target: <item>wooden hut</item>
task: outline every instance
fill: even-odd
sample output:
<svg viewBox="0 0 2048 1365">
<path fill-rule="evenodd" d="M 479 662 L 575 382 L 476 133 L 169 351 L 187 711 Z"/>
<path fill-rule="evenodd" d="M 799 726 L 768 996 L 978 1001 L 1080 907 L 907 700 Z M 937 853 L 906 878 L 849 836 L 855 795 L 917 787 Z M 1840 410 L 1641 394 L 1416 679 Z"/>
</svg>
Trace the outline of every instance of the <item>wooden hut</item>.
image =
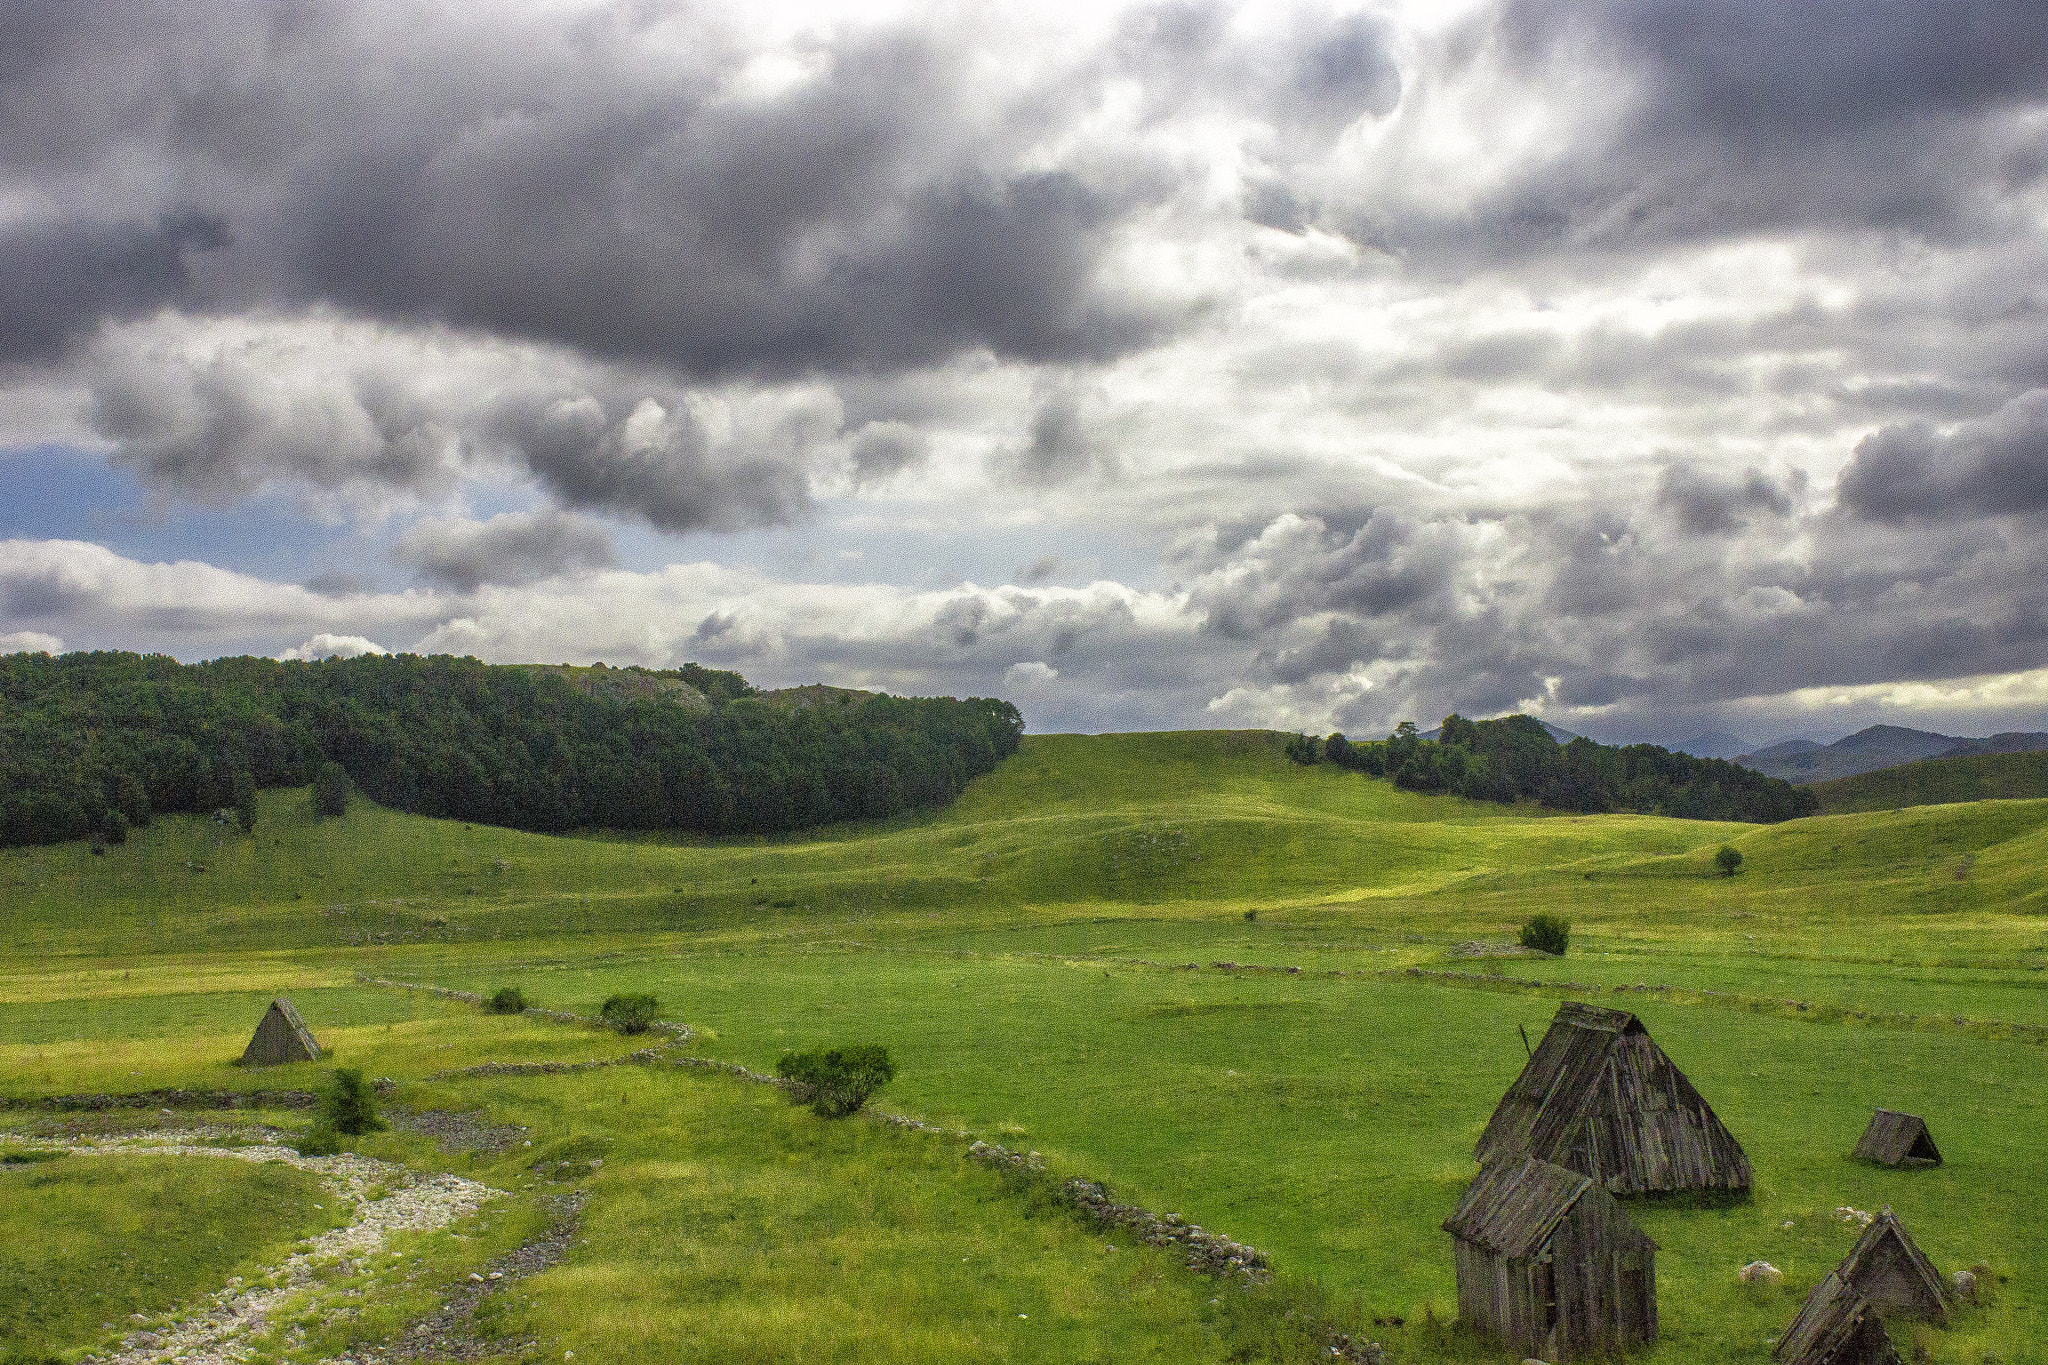
<svg viewBox="0 0 2048 1365">
<path fill-rule="evenodd" d="M 1890 1208 L 1885 1207 L 1865 1230 L 1854 1247 L 1833 1273 L 1885 1313 L 1900 1313 L 1939 1322 L 1946 1320 L 1950 1306 L 1949 1290 L 1938 1271 L 1907 1234 Z"/>
<path fill-rule="evenodd" d="M 1877 1306 L 1842 1280 L 1833 1270 L 1818 1283 L 1772 1352 L 1781 1365 L 1901 1365 L 1896 1350 L 1879 1316 Z"/>
<path fill-rule="evenodd" d="M 1526 1155 L 1591 1175 L 1617 1196 L 1687 1190 L 1743 1191 L 1751 1185 L 1751 1170 L 1745 1152 L 1694 1087 L 1650 1037 L 1641 1022 L 1632 1014 L 1567 1000 L 1493 1115 L 1475 1149 L 1482 1164 L 1513 1155 Z"/>
<path fill-rule="evenodd" d="M 257 1026 L 239 1064 L 247 1066 L 263 1066 L 318 1059 L 323 1051 L 290 1000 L 280 997 L 274 999 Z"/>
<path fill-rule="evenodd" d="M 1656 1244 L 1634 1226 L 1616 1200 L 1586 1175 L 1525 1157 L 1504 1159 L 1483 1168 L 1443 1227 L 1454 1236 L 1460 1318 L 1495 1334 L 1523 1354 L 1557 1362 L 1588 1354 L 1624 1349 L 1654 1340 L 1657 1332 L 1654 1262 Z"/>
<path fill-rule="evenodd" d="M 1853 1154 L 1855 1159 L 1867 1160 L 1894 1167 L 1941 1164 L 1942 1159 L 1923 1119 L 1917 1116 L 1880 1108 L 1875 1112 Z"/>
</svg>

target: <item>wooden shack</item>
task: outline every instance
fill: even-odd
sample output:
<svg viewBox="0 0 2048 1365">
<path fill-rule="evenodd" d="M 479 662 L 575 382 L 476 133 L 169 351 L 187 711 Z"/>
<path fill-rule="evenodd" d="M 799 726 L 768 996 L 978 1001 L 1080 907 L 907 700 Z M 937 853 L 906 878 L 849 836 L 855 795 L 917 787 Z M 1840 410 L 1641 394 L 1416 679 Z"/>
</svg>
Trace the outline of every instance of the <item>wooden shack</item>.
<svg viewBox="0 0 2048 1365">
<path fill-rule="evenodd" d="M 1617 1196 L 1691 1190 L 1734 1192 L 1749 1189 L 1752 1173 L 1744 1151 L 1696 1089 L 1650 1037 L 1642 1023 L 1630 1013 L 1567 1000 L 1496 1109 L 1475 1149 L 1482 1164 L 1521 1154 L 1588 1174 Z"/>
<path fill-rule="evenodd" d="M 1894 1167 L 1908 1166 L 1939 1165 L 1943 1161 L 1923 1119 L 1918 1116 L 1879 1108 L 1875 1112 L 1853 1154 L 1854 1159 L 1867 1160 Z"/>
<path fill-rule="evenodd" d="M 1885 1313 L 1899 1313 L 1939 1322 L 1946 1321 L 1950 1307 L 1950 1293 L 1939 1272 L 1911 1239 L 1889 1207 L 1882 1209 L 1833 1273 Z"/>
<path fill-rule="evenodd" d="M 1783 1365 L 1900 1365 L 1898 1354 L 1881 1320 L 1876 1305 L 1847 1285 L 1833 1270 L 1818 1283 L 1773 1350 L 1773 1357 Z"/>
<path fill-rule="evenodd" d="M 323 1051 L 289 999 L 280 997 L 273 1000 L 257 1026 L 239 1064 L 247 1066 L 264 1066 L 319 1059 Z"/>
<path fill-rule="evenodd" d="M 1443 1227 L 1454 1236 L 1460 1318 L 1495 1335 L 1523 1354 L 1558 1361 L 1640 1345 L 1656 1338 L 1655 1243 L 1635 1227 L 1617 1201 L 1587 1175 L 1527 1157 L 1504 1159 L 1483 1168 Z"/>
</svg>

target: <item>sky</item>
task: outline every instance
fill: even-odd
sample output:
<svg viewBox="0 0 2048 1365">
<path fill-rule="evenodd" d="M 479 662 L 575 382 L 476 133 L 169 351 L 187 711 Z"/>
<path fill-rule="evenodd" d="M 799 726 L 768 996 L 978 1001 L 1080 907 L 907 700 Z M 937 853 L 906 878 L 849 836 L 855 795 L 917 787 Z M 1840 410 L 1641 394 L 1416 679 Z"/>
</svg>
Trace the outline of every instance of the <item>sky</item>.
<svg viewBox="0 0 2048 1365">
<path fill-rule="evenodd" d="M 1973 734 L 2048 727 L 2048 14 L 2038 0 L 1466 0 L 1466 4 L 1115 4 L 273 3 L 0 3 L 0 649 L 306 657 L 379 649 L 521 661 L 736 668 L 753 681 L 1011 699 L 1035 732 L 1255 726 L 1357 735 L 1521 710 L 1607 741 L 1838 736 L 1874 722 Z"/>
</svg>

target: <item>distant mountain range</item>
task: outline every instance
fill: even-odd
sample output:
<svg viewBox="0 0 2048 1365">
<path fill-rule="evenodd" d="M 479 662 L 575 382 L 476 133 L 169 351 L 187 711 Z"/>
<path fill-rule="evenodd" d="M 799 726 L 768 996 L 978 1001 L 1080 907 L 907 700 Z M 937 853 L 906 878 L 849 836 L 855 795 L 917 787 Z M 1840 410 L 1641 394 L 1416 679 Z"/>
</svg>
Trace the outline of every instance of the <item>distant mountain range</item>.
<svg viewBox="0 0 2048 1365">
<path fill-rule="evenodd" d="M 1829 781 L 1927 759 L 2030 752 L 2048 749 L 2048 732 L 2007 732 L 1984 738 L 1962 737 L 1878 724 L 1825 746 L 1803 739 L 1786 740 L 1755 752 L 1736 756 L 1734 761 L 1766 775 L 1801 784 Z"/>
<path fill-rule="evenodd" d="M 1558 744 L 1566 744 L 1580 736 L 1575 733 L 1546 721 L 1537 721 Z M 1438 741 L 1441 737 L 1442 731 L 1440 727 L 1419 733 L 1419 738 L 1429 741 Z"/>
</svg>

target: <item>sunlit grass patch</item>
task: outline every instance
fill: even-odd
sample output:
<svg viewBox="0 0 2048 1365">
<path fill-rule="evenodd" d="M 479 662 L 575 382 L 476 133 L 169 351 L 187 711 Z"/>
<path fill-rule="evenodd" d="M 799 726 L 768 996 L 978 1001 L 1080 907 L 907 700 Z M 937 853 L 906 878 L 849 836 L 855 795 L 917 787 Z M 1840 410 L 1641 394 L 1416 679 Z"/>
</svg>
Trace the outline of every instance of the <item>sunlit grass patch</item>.
<svg viewBox="0 0 2048 1365">
<path fill-rule="evenodd" d="M 288 1166 L 218 1158 L 147 1155 L 81 1155 L 29 1166 L 0 1164 L 0 1341 L 27 1351 L 68 1351 L 107 1340 L 103 1322 L 127 1331 L 130 1313 L 153 1318 L 283 1256 L 295 1239 L 335 1226 L 342 1215 L 324 1195 L 316 1177 Z"/>
</svg>

